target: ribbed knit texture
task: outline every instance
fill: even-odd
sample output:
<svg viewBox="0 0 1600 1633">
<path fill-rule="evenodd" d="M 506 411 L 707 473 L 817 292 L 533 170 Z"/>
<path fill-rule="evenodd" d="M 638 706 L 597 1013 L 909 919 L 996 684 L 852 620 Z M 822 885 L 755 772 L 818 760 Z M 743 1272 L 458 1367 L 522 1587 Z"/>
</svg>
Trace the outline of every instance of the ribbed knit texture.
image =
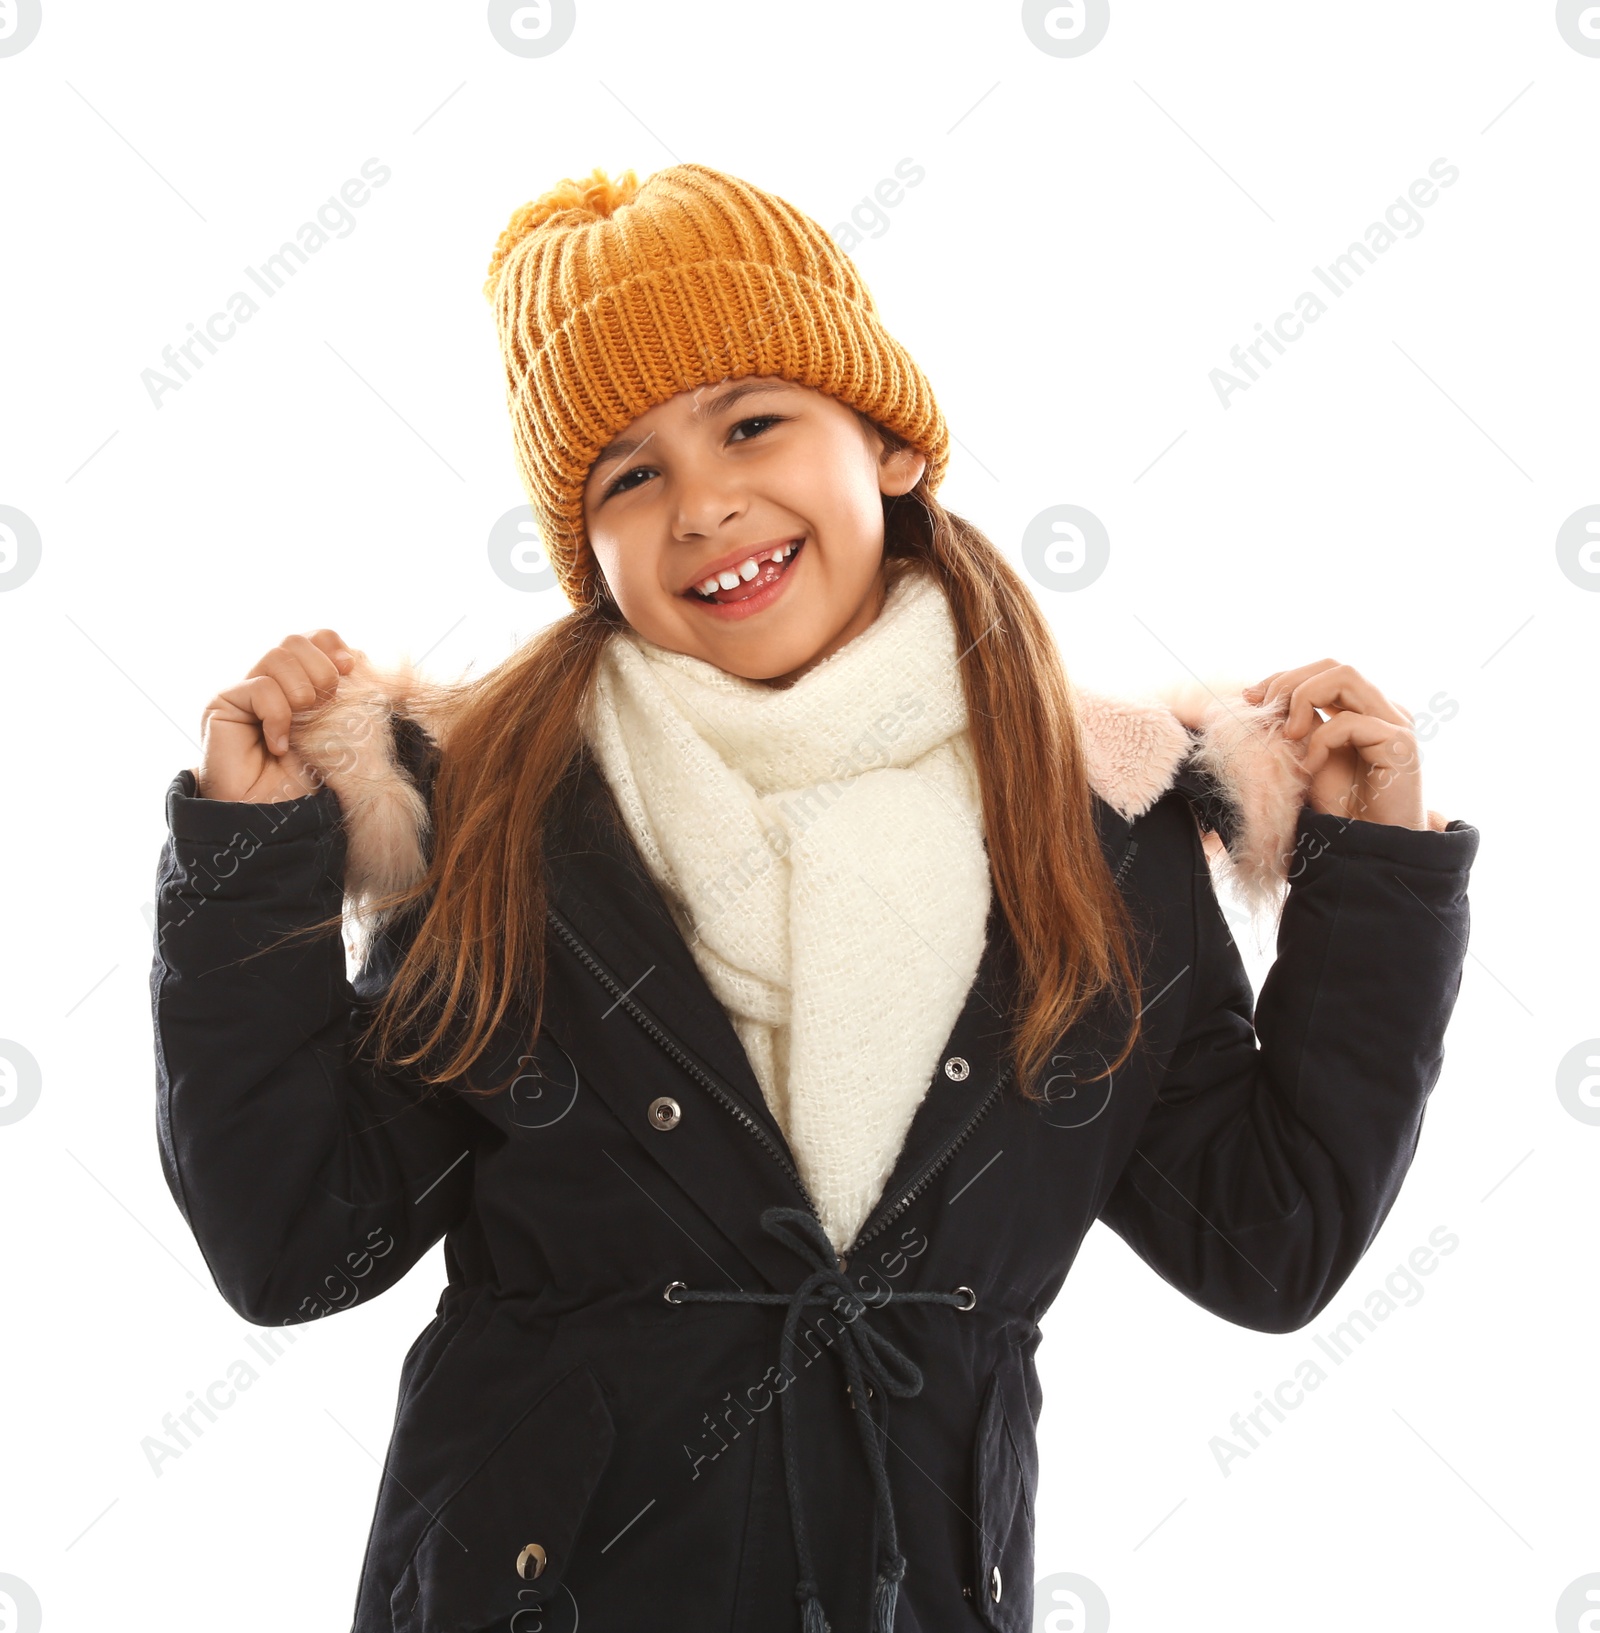
<svg viewBox="0 0 1600 1633">
<path fill-rule="evenodd" d="M 519 473 L 561 586 L 575 606 L 593 601 L 603 583 L 583 525 L 582 490 L 599 449 L 641 413 L 687 389 L 745 375 L 774 376 L 828 393 L 904 437 L 928 458 L 928 491 L 938 488 L 948 462 L 949 433 L 928 382 L 906 351 L 884 330 L 872 297 L 849 258 L 814 220 L 772 193 L 702 165 L 684 162 L 655 172 L 641 186 L 632 172 L 567 180 L 514 213 L 495 250 L 484 289 L 497 317 Z"/>
<path fill-rule="evenodd" d="M 726 1009 L 835 1247 L 846 1248 L 881 1193 L 978 970 L 992 893 L 950 605 L 938 581 L 916 568 L 892 586 L 882 612 L 868 628 L 787 688 L 771 688 L 619 630 L 604 650 L 584 729 L 627 825 L 713 992 Z"/>
</svg>

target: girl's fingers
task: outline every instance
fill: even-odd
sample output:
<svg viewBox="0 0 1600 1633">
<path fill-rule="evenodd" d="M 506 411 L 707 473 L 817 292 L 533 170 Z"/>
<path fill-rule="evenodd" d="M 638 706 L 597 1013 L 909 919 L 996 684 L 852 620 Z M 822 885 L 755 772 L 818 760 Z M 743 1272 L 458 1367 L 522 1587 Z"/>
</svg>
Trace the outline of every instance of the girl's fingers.
<svg viewBox="0 0 1600 1633">
<path fill-rule="evenodd" d="M 1338 665 L 1306 679 L 1294 690 L 1284 731 L 1287 736 L 1302 736 L 1316 724 L 1317 711 L 1349 710 L 1382 718 L 1398 726 L 1408 725 L 1406 717 L 1373 683 L 1349 665 Z"/>
<path fill-rule="evenodd" d="M 290 737 L 294 718 L 336 694 L 342 677 L 352 671 L 360 652 L 350 650 L 338 632 L 327 628 L 290 636 L 266 654 L 239 683 L 216 694 L 201 716 L 204 745 L 194 779 L 202 798 L 276 801 L 314 790 L 322 782 L 291 752 Z"/>
<path fill-rule="evenodd" d="M 326 653 L 335 664 L 341 674 L 348 673 L 354 662 L 354 654 L 339 634 L 331 629 L 324 628 L 312 632 L 308 639 Z"/>
<path fill-rule="evenodd" d="M 244 728 L 253 734 L 259 732 L 270 754 L 281 754 L 285 748 L 291 713 L 290 705 L 279 683 L 272 676 L 255 676 L 219 693 L 208 709 L 205 723 L 207 732 L 229 733 L 233 728 Z"/>
<path fill-rule="evenodd" d="M 1395 774 L 1409 774 L 1419 769 L 1420 761 L 1415 738 L 1409 727 L 1382 717 L 1341 709 L 1312 730 L 1307 739 L 1302 769 L 1314 777 L 1337 748 L 1352 748 L 1367 765 Z"/>
<path fill-rule="evenodd" d="M 343 671 L 331 653 L 342 648 L 338 637 L 332 631 L 321 631 L 322 642 L 302 634 L 292 634 L 263 658 L 256 671 L 270 673 L 282 683 L 286 694 L 295 709 L 311 708 L 318 700 L 331 695 L 337 687 Z"/>
<path fill-rule="evenodd" d="M 1253 687 L 1247 688 L 1243 694 L 1248 702 L 1275 705 L 1306 679 L 1322 670 L 1336 667 L 1335 660 L 1327 659 L 1275 673 Z"/>
<path fill-rule="evenodd" d="M 287 636 L 282 644 L 268 652 L 250 673 L 252 679 L 269 679 L 274 686 L 257 694 L 265 711 L 260 716 L 269 751 L 281 755 L 286 749 L 292 713 L 307 710 L 334 694 L 342 675 L 353 660 L 346 660 L 342 666 L 331 654 L 345 649 L 338 635 L 331 631 L 318 631 L 318 640 L 299 634 Z"/>
<path fill-rule="evenodd" d="M 1285 707 L 1286 715 L 1282 732 L 1289 739 L 1303 738 L 1314 729 L 1320 717 L 1319 712 L 1353 711 L 1382 718 L 1398 725 L 1410 726 L 1414 718 L 1410 711 L 1386 698 L 1377 687 L 1352 666 L 1329 660 L 1321 660 L 1289 670 L 1280 671 L 1245 689 L 1242 695 L 1248 703 Z"/>
<path fill-rule="evenodd" d="M 269 653 L 259 662 L 247 683 L 251 705 L 256 710 L 268 752 L 280 756 L 286 751 L 293 712 L 298 709 L 308 709 L 316 701 L 317 691 L 300 660 L 280 647 Z"/>
<path fill-rule="evenodd" d="M 272 675 L 254 677 L 248 683 L 251 704 L 257 715 L 268 752 L 281 757 L 287 751 L 293 704 L 283 685 Z"/>
</svg>

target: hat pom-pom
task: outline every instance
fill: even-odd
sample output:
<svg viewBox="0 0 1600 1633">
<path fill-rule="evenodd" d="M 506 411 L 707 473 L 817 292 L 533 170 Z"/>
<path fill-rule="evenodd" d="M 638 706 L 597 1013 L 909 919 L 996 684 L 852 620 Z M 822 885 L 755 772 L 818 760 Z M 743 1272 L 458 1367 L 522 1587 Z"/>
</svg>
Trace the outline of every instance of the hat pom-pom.
<svg viewBox="0 0 1600 1633">
<path fill-rule="evenodd" d="M 494 300 L 506 260 L 519 243 L 554 217 L 565 212 L 579 212 L 593 219 L 607 219 L 619 208 L 632 201 L 641 184 L 631 167 L 613 179 L 597 166 L 587 178 L 566 178 L 536 199 L 518 208 L 500 235 L 491 260 L 483 292 L 488 300 Z"/>
</svg>

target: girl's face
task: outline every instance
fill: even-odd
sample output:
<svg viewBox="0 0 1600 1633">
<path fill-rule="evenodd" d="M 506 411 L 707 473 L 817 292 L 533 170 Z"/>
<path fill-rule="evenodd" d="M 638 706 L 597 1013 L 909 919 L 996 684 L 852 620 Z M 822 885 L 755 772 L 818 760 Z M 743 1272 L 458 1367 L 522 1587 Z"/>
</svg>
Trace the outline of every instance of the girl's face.
<svg viewBox="0 0 1600 1633">
<path fill-rule="evenodd" d="M 774 378 L 752 376 L 687 390 L 641 414 L 600 453 L 589 471 L 583 495 L 587 534 L 611 593 L 628 624 L 649 640 L 750 680 L 787 684 L 871 625 L 883 603 L 884 496 L 908 493 L 927 463 L 914 450 L 887 451 L 850 408 L 826 393 Z M 712 599 L 700 589 L 721 575 Z"/>
</svg>

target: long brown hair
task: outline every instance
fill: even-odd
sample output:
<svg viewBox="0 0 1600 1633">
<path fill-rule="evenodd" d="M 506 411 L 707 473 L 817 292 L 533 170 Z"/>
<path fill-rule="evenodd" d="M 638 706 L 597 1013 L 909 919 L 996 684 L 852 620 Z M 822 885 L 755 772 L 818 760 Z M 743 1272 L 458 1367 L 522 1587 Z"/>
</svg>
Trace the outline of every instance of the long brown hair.
<svg viewBox="0 0 1600 1633">
<path fill-rule="evenodd" d="M 546 905 L 543 844 L 556 788 L 582 752 L 581 713 L 602 648 L 623 621 L 610 597 L 556 619 L 484 676 L 439 688 L 431 722 L 440 750 L 433 802 L 433 848 L 426 873 L 415 885 L 367 904 L 379 922 L 416 924 L 363 1037 L 386 1067 L 410 1066 L 430 1086 L 455 1081 L 479 1058 L 513 1002 L 531 1003 L 530 1047 L 542 1019 Z M 1034 1081 L 1054 1044 L 1104 997 L 1127 1022 L 1119 1050 L 1100 1076 L 1124 1063 L 1138 1038 L 1138 962 L 1126 909 L 1099 847 L 1082 742 L 1056 642 L 1029 588 L 999 550 L 975 526 L 945 508 L 920 482 L 906 495 L 885 499 L 885 580 L 922 563 L 944 585 L 954 617 L 993 886 L 1017 948 L 1018 1006 L 1011 1035 L 1017 1085 L 1028 1098 L 1043 1098 Z M 858 414 L 888 449 L 907 446 L 890 431 Z M 502 1086 L 461 1092 L 493 1096 Z"/>
</svg>

